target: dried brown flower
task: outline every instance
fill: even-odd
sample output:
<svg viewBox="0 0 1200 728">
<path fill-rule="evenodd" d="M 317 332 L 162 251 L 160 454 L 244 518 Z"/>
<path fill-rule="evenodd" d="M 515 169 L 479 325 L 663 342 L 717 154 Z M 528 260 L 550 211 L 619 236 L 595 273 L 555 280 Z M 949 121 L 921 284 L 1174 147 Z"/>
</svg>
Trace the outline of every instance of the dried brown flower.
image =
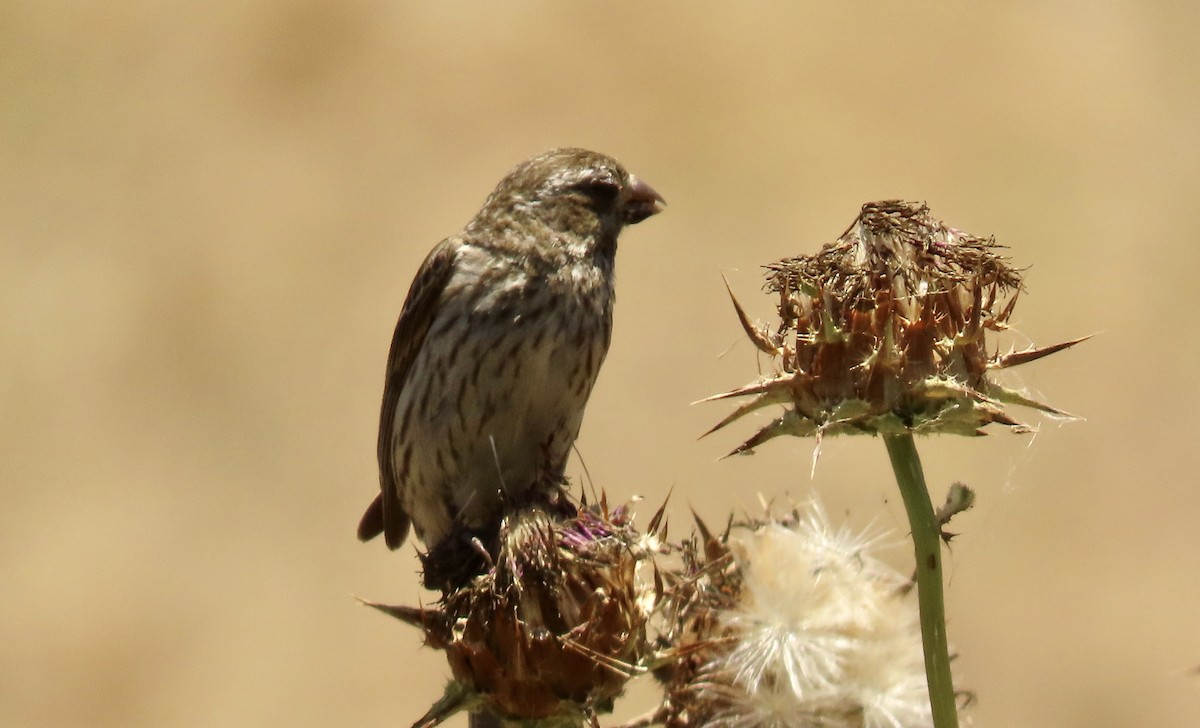
<svg viewBox="0 0 1200 728">
<path fill-rule="evenodd" d="M 535 507 L 504 518 L 499 555 L 492 568 L 463 587 L 448 593 L 436 608 L 421 609 L 370 604 L 423 630 L 427 645 L 446 652 L 454 680 L 443 697 L 416 726 L 434 726 L 459 710 L 488 711 L 507 721 L 541 721 L 538 725 L 575 725 L 609 710 L 630 677 L 642 671 L 641 662 L 647 653 L 646 624 L 657 590 L 642 581 L 637 569 L 654 551 L 662 510 L 652 520 L 646 536 L 635 531 L 627 508 L 608 509 L 603 500 L 598 507 L 581 509 L 578 515 L 564 522 Z"/>
<path fill-rule="evenodd" d="M 987 372 L 1035 360 L 1084 340 L 1004 354 L 988 353 L 986 334 L 1006 329 L 1022 286 L 1021 274 L 998 255 L 995 240 L 966 234 L 934 218 L 924 204 L 892 200 L 865 204 L 855 222 L 835 241 L 815 255 L 789 258 L 767 266 L 766 290 L 779 296 L 777 326 L 755 327 L 735 298 L 734 306 L 746 332 L 758 348 L 778 360 L 776 375 L 704 400 L 753 396 L 709 431 L 714 431 L 765 405 L 784 404 L 787 411 L 733 451 L 743 452 L 779 435 L 817 436 L 845 433 L 939 432 L 982 436 L 985 424 L 998 423 L 1023 432 L 1030 428 L 1007 414 L 1004 404 L 1018 404 L 1068 418 L 1068 414 L 989 380 Z"/>
</svg>

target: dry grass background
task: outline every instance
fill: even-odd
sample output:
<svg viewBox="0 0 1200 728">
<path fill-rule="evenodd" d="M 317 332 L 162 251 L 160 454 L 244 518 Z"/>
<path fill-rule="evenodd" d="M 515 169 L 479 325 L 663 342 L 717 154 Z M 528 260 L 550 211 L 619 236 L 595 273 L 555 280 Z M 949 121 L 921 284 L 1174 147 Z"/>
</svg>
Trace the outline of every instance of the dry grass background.
<svg viewBox="0 0 1200 728">
<path fill-rule="evenodd" d="M 923 441 L 923 456 L 936 489 L 962 478 L 981 493 L 978 508 L 960 520 L 947 589 L 959 685 L 978 691 L 975 725 L 1036 727 L 1194 725 L 1200 708 L 1200 490 L 1195 486 L 1198 232 L 1193 205 L 1200 178 L 1200 12 L 1183 2 L 834 4 L 252 2 L 116 3 L 0 2 L 0 726 L 259 726 L 408 725 L 439 692 L 447 668 L 408 630 L 354 604 L 350 594 L 410 603 L 418 600 L 413 552 L 356 543 L 353 526 L 376 487 L 374 440 L 385 350 L 410 277 L 429 246 L 464 223 L 511 164 L 553 145 L 582 145 L 613 153 L 667 196 L 670 209 L 623 238 L 615 341 L 589 408 L 580 445 L 593 480 L 618 499 L 641 493 L 656 503 L 672 488 L 675 532 L 684 530 L 689 504 L 713 522 L 765 495 L 821 493 L 832 514 L 905 531 L 882 443 L 864 438 L 827 441 L 815 482 L 809 479 L 811 441 L 772 442 L 753 457 L 715 461 L 752 426 L 695 441 L 727 409 L 688 402 L 751 379 L 758 365 L 725 297 L 722 272 L 756 316 L 770 314 L 757 266 L 834 239 L 869 198 L 922 199 L 954 226 L 997 237 L 1029 271 L 1014 341 L 1044 343 L 1103 330 L 1097 340 L 1016 372 L 1018 382 L 1088 422 L 1044 425 L 1039 435 Z M 644 686 L 623 709 L 625 716 L 648 705 Z"/>
</svg>

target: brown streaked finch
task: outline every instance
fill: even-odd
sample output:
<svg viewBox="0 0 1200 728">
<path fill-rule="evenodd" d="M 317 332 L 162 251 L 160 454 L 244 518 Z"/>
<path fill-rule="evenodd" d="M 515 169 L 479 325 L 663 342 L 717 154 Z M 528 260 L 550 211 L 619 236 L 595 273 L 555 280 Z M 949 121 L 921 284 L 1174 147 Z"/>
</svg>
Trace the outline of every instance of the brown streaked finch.
<svg viewBox="0 0 1200 728">
<path fill-rule="evenodd" d="M 570 450 L 578 435 L 584 408 L 610 343 L 614 294 L 614 259 L 620 230 L 659 212 L 665 204 L 661 196 L 608 155 L 568 147 L 547 152 L 519 164 L 497 186 L 478 213 L 460 232 L 436 245 L 418 270 L 397 323 L 388 356 L 378 440 L 381 493 L 363 515 L 357 534 L 364 541 L 383 533 L 389 549 L 399 548 L 411 526 L 431 554 L 448 541 L 473 536 L 492 541 L 507 507 L 538 502 L 560 487 Z"/>
</svg>

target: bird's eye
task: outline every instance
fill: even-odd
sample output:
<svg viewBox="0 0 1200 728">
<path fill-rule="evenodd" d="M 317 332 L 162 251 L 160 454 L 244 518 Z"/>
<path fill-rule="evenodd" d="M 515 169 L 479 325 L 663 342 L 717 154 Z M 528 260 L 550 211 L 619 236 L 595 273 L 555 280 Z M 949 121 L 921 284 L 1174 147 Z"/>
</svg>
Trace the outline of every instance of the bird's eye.
<svg viewBox="0 0 1200 728">
<path fill-rule="evenodd" d="M 598 205 L 607 206 L 612 204 L 616 199 L 620 191 L 620 187 L 616 180 L 609 178 L 592 177 L 582 180 L 576 184 L 575 188 L 589 197 Z"/>
</svg>

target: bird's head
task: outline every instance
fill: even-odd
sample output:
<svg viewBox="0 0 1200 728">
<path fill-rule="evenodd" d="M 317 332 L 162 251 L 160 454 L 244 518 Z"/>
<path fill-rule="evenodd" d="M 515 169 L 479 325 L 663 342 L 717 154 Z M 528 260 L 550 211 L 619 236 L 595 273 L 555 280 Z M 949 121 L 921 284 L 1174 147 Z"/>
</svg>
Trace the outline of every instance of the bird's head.
<svg viewBox="0 0 1200 728">
<path fill-rule="evenodd" d="M 595 246 L 615 249 L 616 238 L 622 227 L 639 222 L 661 211 L 666 203 L 654 189 L 631 174 L 616 160 L 606 155 L 578 148 L 563 148 L 549 151 L 521 163 L 502 180 L 488 199 L 484 209 L 492 218 L 510 216 L 517 225 L 523 227 L 532 222 L 549 228 L 554 233 L 588 241 Z"/>
</svg>

